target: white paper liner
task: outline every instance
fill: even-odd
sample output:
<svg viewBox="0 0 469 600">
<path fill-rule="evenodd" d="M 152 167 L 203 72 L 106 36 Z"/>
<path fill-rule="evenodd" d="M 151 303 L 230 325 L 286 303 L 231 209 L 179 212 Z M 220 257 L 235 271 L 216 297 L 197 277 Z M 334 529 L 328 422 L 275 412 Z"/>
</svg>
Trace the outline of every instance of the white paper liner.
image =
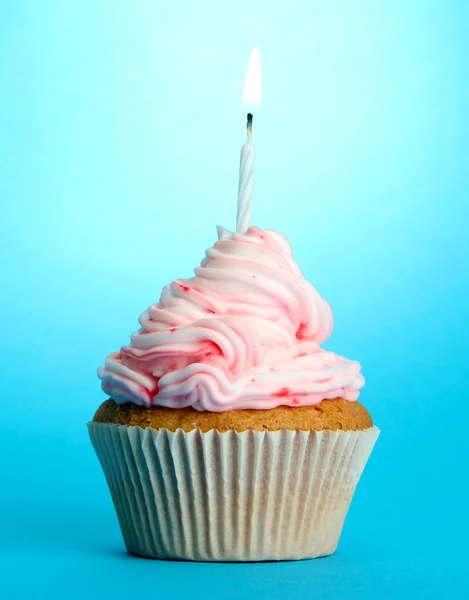
<svg viewBox="0 0 469 600">
<path fill-rule="evenodd" d="M 312 558 L 332 554 L 336 549 L 352 496 L 379 433 L 376 427 L 361 431 L 264 431 L 228 432 L 172 431 L 90 422 L 88 426 L 91 439 L 105 474 L 116 510 L 126 547 L 130 553 L 144 557 L 209 561 L 256 561 Z"/>
</svg>

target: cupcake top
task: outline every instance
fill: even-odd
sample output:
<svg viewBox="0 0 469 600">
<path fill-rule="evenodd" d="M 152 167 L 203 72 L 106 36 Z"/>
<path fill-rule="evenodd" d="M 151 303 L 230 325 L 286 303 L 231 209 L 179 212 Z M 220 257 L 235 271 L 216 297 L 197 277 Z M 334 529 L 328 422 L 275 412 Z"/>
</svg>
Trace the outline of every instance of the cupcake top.
<svg viewBox="0 0 469 600">
<path fill-rule="evenodd" d="M 324 399 L 342 398 L 352 401 L 357 399 L 364 380 L 360 372 L 361 365 L 319 347 L 329 337 L 333 326 L 332 313 L 327 303 L 304 277 L 293 258 L 292 249 L 286 238 L 276 232 L 252 227 L 243 235 L 219 228 L 219 241 L 206 252 L 206 256 L 192 278 L 175 281 L 163 289 L 159 302 L 149 307 L 138 319 L 142 329 L 132 334 L 130 344 L 109 355 L 98 371 L 103 390 L 118 403 L 132 402 L 139 405 L 178 408 L 190 406 L 201 411 L 219 412 L 243 409 L 269 409 L 280 405 L 295 406 L 316 405 Z"/>
</svg>

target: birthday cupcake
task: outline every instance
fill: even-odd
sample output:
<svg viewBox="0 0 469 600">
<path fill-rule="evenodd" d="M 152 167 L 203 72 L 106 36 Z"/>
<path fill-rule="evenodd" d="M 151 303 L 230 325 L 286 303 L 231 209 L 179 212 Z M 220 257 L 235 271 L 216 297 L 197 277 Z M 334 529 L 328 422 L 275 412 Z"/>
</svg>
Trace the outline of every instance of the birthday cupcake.
<svg viewBox="0 0 469 600">
<path fill-rule="evenodd" d="M 299 559 L 329 555 L 335 551 L 356 486 L 379 433 L 366 409 L 356 400 L 364 383 L 359 364 L 320 348 L 332 331 L 332 315 L 328 304 L 305 279 L 294 260 L 289 242 L 279 233 L 252 227 L 243 235 L 219 229 L 219 239 L 190 279 L 177 280 L 164 288 L 160 300 L 139 317 L 140 328 L 119 352 L 111 353 L 97 372 L 108 397 L 87 427 L 111 492 L 126 547 L 130 553 L 144 557 L 216 561 L 248 561 Z"/>
</svg>

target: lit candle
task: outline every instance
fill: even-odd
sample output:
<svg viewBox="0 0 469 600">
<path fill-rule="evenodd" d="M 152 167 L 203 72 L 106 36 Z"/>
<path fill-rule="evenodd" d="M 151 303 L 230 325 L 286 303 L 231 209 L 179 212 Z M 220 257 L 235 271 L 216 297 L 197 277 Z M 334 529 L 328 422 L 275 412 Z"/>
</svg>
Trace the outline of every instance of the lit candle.
<svg viewBox="0 0 469 600">
<path fill-rule="evenodd" d="M 252 199 L 254 180 L 254 171 L 255 149 L 252 140 L 252 122 L 253 116 L 251 112 L 248 112 L 247 119 L 247 141 L 243 146 L 241 150 L 239 182 L 237 219 L 236 232 L 243 234 L 248 230 L 251 224 L 252 206 Z M 250 57 L 247 70 L 243 95 L 243 104 L 248 107 L 259 106 L 261 99 L 261 79 L 260 54 L 257 47 L 253 49 Z"/>
</svg>

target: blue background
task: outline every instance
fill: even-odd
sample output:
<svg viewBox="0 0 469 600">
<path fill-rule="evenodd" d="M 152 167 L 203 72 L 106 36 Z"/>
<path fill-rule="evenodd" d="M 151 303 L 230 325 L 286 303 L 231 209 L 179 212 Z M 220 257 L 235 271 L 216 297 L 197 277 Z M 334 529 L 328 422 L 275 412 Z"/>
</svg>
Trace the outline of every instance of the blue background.
<svg viewBox="0 0 469 600">
<path fill-rule="evenodd" d="M 469 189 L 469 4 L 462 0 L 252 1 L 26 1 L 0 1 L 0 95 L 1 393 L 0 596 L 7 598 L 127 598 L 130 593 L 145 597 L 264 598 L 467 598 L 468 475 Z M 164 283 L 188 275 L 215 239 L 216 224 L 234 228 L 240 146 L 245 142 L 245 117 L 240 101 L 248 56 L 255 43 L 262 49 L 263 107 L 255 119 L 257 158 L 254 223 L 280 230 L 290 238 L 301 268 L 335 310 L 336 330 L 326 346 L 362 362 L 367 382 L 362 398 L 383 431 L 353 503 L 337 554 L 330 558 L 296 563 L 236 565 L 169 563 L 127 557 L 102 473 L 87 437 L 85 424 L 103 398 L 95 372 L 107 353 L 126 343 L 141 311 L 157 299 Z"/>
</svg>

